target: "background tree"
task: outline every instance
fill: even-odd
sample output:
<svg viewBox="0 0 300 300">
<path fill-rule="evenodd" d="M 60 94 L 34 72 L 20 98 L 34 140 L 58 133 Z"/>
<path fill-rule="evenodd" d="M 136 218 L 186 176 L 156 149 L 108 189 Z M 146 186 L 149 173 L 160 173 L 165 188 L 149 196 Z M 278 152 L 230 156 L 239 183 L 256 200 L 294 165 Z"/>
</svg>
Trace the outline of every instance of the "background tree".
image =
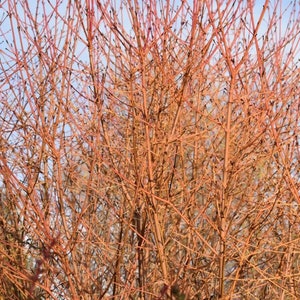
<svg viewBox="0 0 300 300">
<path fill-rule="evenodd" d="M 267 1 L 263 4 L 250 1 L 102 1 L 35 2 L 8 0 L 1 4 L 0 59 L 1 109 L 0 172 L 1 176 L 0 295 L 4 299 L 143 299 L 299 299 L 299 293 L 299 156 L 299 74 L 298 70 L 300 25 L 299 2 Z"/>
</svg>

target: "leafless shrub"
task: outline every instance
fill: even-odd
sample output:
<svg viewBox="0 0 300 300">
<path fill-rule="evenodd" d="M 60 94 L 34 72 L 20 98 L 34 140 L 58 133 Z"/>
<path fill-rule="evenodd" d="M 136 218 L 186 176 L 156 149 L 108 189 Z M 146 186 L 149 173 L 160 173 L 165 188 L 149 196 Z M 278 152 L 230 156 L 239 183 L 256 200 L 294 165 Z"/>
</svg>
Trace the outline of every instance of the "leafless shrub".
<svg viewBox="0 0 300 300">
<path fill-rule="evenodd" d="M 288 4 L 278 0 L 267 1 L 261 6 L 253 1 L 154 1 L 35 1 L 6 0 L 1 3 L 0 77 L 1 91 L 0 150 L 1 211 L 0 222 L 0 299 L 184 299 L 299 299 L 299 294 L 299 131 L 299 5 L 294 1 Z"/>
</svg>

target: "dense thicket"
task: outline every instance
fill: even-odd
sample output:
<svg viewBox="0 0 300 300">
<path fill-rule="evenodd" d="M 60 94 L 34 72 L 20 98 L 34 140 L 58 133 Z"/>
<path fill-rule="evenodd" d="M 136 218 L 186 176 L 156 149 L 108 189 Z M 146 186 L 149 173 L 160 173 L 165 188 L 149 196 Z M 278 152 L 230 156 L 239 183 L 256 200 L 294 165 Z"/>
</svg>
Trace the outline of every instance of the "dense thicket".
<svg viewBox="0 0 300 300">
<path fill-rule="evenodd" d="M 7 0 L 0 3 L 0 113 L 0 207 L 0 299 L 168 299 L 300 299 L 299 186 L 300 182 L 299 157 L 299 96 L 300 4 L 296 1 L 213 1 L 158 1 L 154 0 L 98 1 L 27 1 Z"/>
</svg>

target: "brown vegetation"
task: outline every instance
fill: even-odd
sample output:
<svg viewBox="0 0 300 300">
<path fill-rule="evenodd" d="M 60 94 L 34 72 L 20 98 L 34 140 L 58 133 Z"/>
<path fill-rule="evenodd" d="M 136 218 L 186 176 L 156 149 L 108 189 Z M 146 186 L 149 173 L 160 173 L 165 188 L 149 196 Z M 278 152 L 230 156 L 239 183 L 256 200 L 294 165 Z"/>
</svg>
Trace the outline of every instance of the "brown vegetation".
<svg viewBox="0 0 300 300">
<path fill-rule="evenodd" d="M 297 67 L 300 47 L 300 23 L 299 2 L 267 1 L 261 6 L 250 1 L 156 1 L 152 0 L 100 1 L 26 1 L 9 0 L 1 2 L 0 57 L 0 186 L 1 190 L 0 241 L 0 299 L 285 299 L 300 299 L 299 138 L 299 72 Z"/>
</svg>

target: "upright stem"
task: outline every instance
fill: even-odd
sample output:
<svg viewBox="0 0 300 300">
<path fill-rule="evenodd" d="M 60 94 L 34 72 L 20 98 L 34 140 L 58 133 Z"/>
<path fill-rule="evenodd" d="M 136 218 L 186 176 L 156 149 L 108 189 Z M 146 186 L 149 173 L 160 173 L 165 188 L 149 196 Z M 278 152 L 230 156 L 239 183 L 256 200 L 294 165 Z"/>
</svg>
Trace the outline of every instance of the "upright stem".
<svg viewBox="0 0 300 300">
<path fill-rule="evenodd" d="M 145 86 L 145 79 L 143 75 L 142 76 L 143 100 L 145 119 L 146 119 L 145 126 L 145 130 L 147 153 L 148 177 L 150 189 L 150 207 L 149 212 L 151 212 L 151 217 L 153 217 L 154 229 L 154 234 L 160 262 L 162 270 L 163 278 L 165 282 L 168 282 L 168 274 L 165 255 L 164 250 L 163 240 L 163 236 L 158 216 L 158 208 L 157 201 L 155 198 L 154 180 L 153 169 L 152 157 L 151 140 L 149 127 L 150 125 L 148 120 L 147 107 L 147 92 Z"/>
<path fill-rule="evenodd" d="M 163 235 L 161 225 L 158 216 L 158 208 L 157 201 L 155 198 L 154 173 L 154 169 L 152 159 L 152 150 L 150 131 L 151 124 L 149 122 L 147 92 L 147 84 L 145 76 L 146 72 L 145 60 L 146 54 L 143 45 L 142 39 L 142 35 L 137 17 L 139 9 L 139 5 L 137 0 L 134 0 L 135 7 L 130 6 L 130 10 L 131 16 L 133 20 L 133 28 L 135 32 L 137 41 L 137 47 L 139 55 L 140 64 L 141 70 L 142 89 L 143 113 L 145 128 L 146 156 L 148 171 L 149 195 L 148 211 L 153 221 L 153 226 L 155 242 L 157 249 L 163 277 L 164 282 L 168 284 L 168 278 L 167 261 L 165 256 L 164 249 Z"/>
<path fill-rule="evenodd" d="M 230 84 L 229 95 L 228 100 L 226 121 L 225 136 L 224 164 L 223 169 L 222 196 L 219 214 L 220 220 L 220 255 L 219 266 L 220 264 L 219 273 L 219 291 L 220 299 L 224 298 L 224 291 L 225 269 L 226 247 L 226 212 L 228 201 L 228 195 L 227 191 L 228 181 L 228 168 L 230 161 L 230 150 L 231 128 L 231 119 L 233 99 L 234 77 L 232 74 L 232 78 Z"/>
</svg>

